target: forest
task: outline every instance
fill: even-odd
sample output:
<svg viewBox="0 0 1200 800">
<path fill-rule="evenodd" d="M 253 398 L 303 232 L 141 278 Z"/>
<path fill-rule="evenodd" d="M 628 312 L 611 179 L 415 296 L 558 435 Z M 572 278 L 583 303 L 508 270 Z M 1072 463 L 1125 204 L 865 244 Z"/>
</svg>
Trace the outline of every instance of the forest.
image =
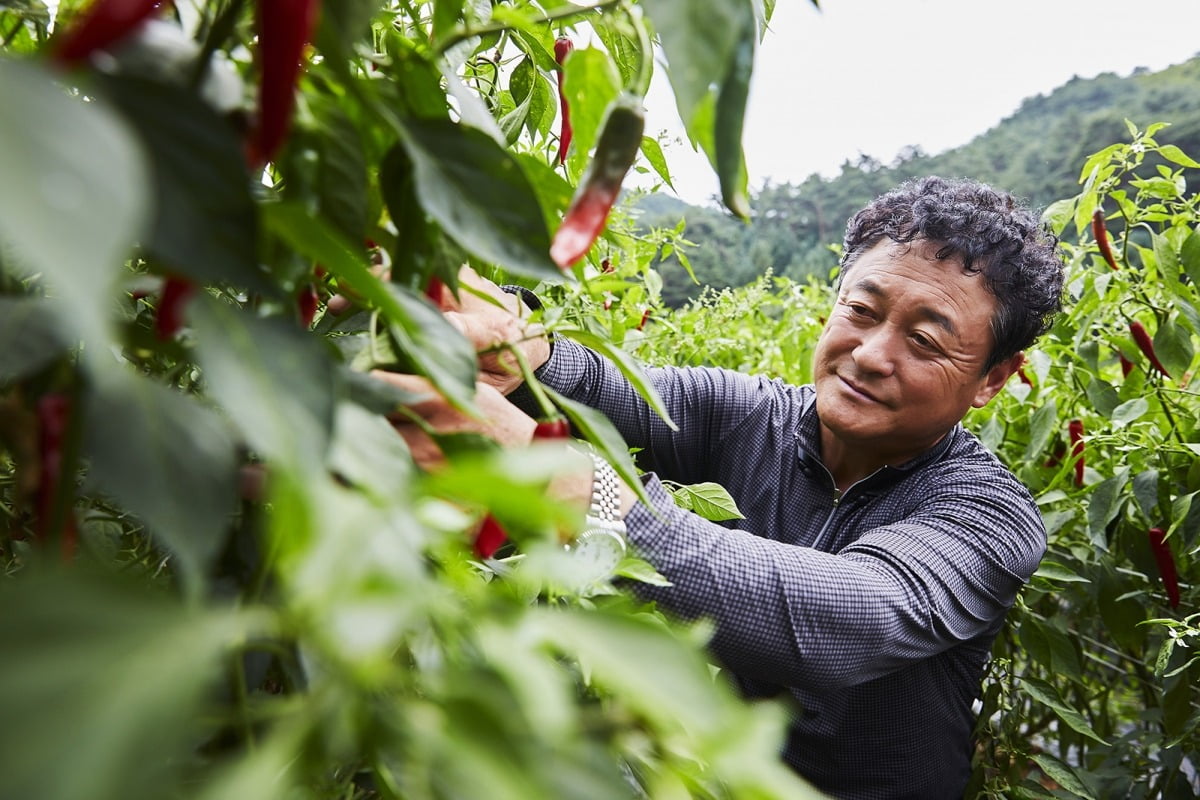
<svg viewBox="0 0 1200 800">
<path fill-rule="evenodd" d="M 768 272 L 801 281 L 810 275 L 825 279 L 837 261 L 829 246 L 838 245 L 846 219 L 866 202 L 907 178 L 933 174 L 949 177 L 971 176 L 1009 190 L 1041 208 L 1078 190 L 1078 167 L 1091 152 L 1126 139 L 1126 119 L 1142 126 L 1162 121 L 1171 123 L 1158 137 L 1189 152 L 1200 151 L 1200 56 L 1157 72 L 1140 69 L 1125 78 L 1109 72 L 1089 79 L 1077 77 L 1047 94 L 1027 98 L 1013 114 L 965 145 L 933 156 L 910 147 L 888 165 L 867 154 L 843 163 L 838 175 L 828 178 L 813 174 L 800 183 L 765 184 L 752 193 L 752 216 L 746 223 L 713 205 L 689 206 L 665 191 L 640 195 L 635 200 L 639 227 L 672 229 L 684 218 L 683 239 L 695 246 L 682 248 L 695 280 L 672 254 L 663 260 L 663 298 L 666 305 L 677 306 L 698 296 L 704 286 L 741 286 Z"/>
</svg>

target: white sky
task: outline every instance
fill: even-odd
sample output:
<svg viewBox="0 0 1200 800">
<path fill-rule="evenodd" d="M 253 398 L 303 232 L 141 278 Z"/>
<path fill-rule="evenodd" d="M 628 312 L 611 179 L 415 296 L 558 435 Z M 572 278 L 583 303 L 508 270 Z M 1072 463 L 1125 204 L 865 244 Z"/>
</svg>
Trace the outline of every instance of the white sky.
<svg viewBox="0 0 1200 800">
<path fill-rule="evenodd" d="M 843 162 L 864 153 L 889 164 L 903 147 L 916 144 L 932 155 L 963 144 L 1015 112 L 1025 97 L 1048 93 L 1076 75 L 1089 78 L 1106 71 L 1126 76 L 1139 65 L 1158 70 L 1200 54 L 1200 0 L 919 0 L 822 0 L 820 12 L 806 0 L 778 0 L 770 29 L 758 51 L 747 114 L 744 142 L 752 191 L 769 178 L 772 183 L 799 182 L 814 172 L 834 176 Z M 687 144 L 661 69 L 647 99 L 647 134 L 665 130 L 682 141 L 666 150 L 678 194 L 689 203 L 704 204 L 719 190 L 707 161 Z"/>
</svg>

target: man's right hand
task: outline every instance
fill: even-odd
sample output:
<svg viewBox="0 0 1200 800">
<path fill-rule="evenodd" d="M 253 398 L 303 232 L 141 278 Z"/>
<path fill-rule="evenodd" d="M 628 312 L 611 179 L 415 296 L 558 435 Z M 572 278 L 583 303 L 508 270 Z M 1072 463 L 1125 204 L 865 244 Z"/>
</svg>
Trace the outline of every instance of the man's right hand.
<svg viewBox="0 0 1200 800">
<path fill-rule="evenodd" d="M 544 364 L 550 357 L 550 343 L 542 327 L 528 322 L 530 312 L 518 295 L 510 294 L 464 265 L 458 276 L 460 285 L 457 297 L 448 290 L 443 290 L 440 305 L 446 317 L 472 344 L 479 354 L 480 380 L 507 395 L 522 384 L 524 380 L 516 358 L 509 347 L 519 348 L 531 368 L 535 370 Z"/>
</svg>

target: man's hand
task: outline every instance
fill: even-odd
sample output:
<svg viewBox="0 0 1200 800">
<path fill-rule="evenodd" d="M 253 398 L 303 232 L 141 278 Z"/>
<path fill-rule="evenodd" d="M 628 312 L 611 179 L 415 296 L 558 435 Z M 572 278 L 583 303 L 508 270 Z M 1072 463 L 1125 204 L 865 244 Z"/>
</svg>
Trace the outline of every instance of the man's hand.
<svg viewBox="0 0 1200 800">
<path fill-rule="evenodd" d="M 550 345 L 543 328 L 528 322 L 530 312 L 518 296 L 506 292 L 494 283 L 481 277 L 465 264 L 459 274 L 460 289 L 457 297 L 443 289 L 441 306 L 447 319 L 469 340 L 480 355 L 480 380 L 506 395 L 521 385 L 523 379 L 516 357 L 507 347 L 519 348 L 530 368 L 536 370 L 550 358 Z"/>
<path fill-rule="evenodd" d="M 454 407 L 437 392 L 429 381 L 418 376 L 376 371 L 373 376 L 407 392 L 427 398 L 389 416 L 390 422 L 407 443 L 415 461 L 425 470 L 436 469 L 445 461 L 444 454 L 424 428 L 443 434 L 476 433 L 492 439 L 504 447 L 527 446 L 532 440 L 536 422 L 509 402 L 493 386 L 478 381 L 475 402 L 483 416 L 479 418 L 471 416 Z"/>
</svg>

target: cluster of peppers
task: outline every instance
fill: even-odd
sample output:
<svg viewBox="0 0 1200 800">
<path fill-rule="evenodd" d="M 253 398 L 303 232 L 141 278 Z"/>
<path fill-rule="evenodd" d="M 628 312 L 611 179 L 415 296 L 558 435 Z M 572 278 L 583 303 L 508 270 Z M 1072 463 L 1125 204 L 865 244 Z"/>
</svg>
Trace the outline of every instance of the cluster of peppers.
<svg viewBox="0 0 1200 800">
<path fill-rule="evenodd" d="M 247 163 L 252 168 L 260 168 L 274 157 L 286 139 L 294 109 L 295 87 L 303 62 L 304 49 L 310 41 L 319 9 L 319 0 L 256 0 L 260 79 L 255 123 L 245 143 Z M 84 62 L 94 54 L 118 44 L 164 7 L 164 0 L 95 0 L 52 42 L 50 58 L 62 67 L 74 67 Z M 190 280 L 181 276 L 168 276 L 163 285 L 154 331 L 160 339 L 172 338 L 183 324 L 183 309 L 195 288 Z M 312 286 L 302 288 L 297 298 L 298 312 L 304 325 L 310 324 L 316 309 L 316 290 Z"/>
</svg>

